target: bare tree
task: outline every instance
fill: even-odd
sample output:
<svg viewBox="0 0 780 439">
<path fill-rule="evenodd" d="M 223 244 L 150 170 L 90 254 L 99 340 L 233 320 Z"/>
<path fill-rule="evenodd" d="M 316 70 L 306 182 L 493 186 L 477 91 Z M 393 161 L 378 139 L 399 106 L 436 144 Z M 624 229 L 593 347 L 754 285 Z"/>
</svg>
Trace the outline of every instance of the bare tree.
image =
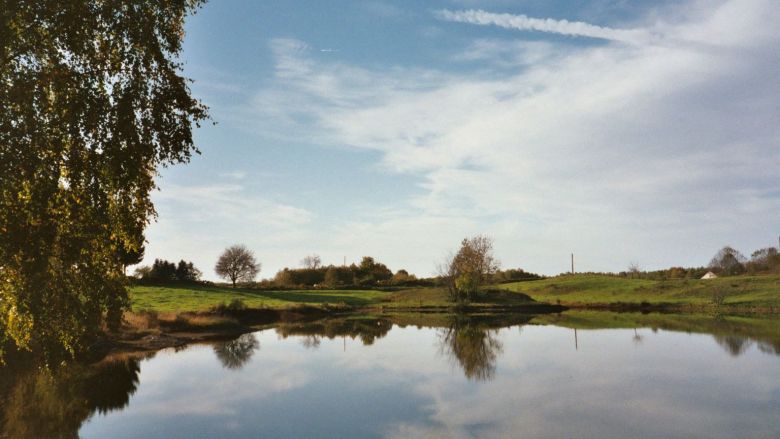
<svg viewBox="0 0 780 439">
<path fill-rule="evenodd" d="M 720 274 L 729 275 L 735 275 L 742 274 L 745 270 L 744 264 L 747 260 L 741 253 L 732 247 L 726 246 L 717 253 L 710 262 L 709 267 Z"/>
<path fill-rule="evenodd" d="M 316 254 L 311 254 L 313 255 L 308 255 L 302 259 L 300 263 L 303 268 L 310 269 L 319 269 L 322 265 L 320 256 Z"/>
<path fill-rule="evenodd" d="M 447 288 L 451 299 L 457 301 L 472 297 L 484 283 L 490 280 L 492 276 L 499 268 L 499 263 L 493 255 L 493 241 L 488 237 L 479 235 L 474 237 L 464 239 L 458 252 L 453 255 L 449 255 L 439 267 L 439 273 Z"/>
<path fill-rule="evenodd" d="M 629 277 L 634 278 L 638 278 L 641 271 L 641 268 L 637 262 L 631 262 L 628 267 L 628 271 Z"/>
<path fill-rule="evenodd" d="M 437 272 L 442 281 L 447 289 L 448 296 L 451 301 L 458 302 L 461 300 L 459 291 L 456 287 L 455 283 L 458 273 L 456 264 L 454 263 L 455 255 L 450 252 L 441 263 L 437 265 Z"/>
<path fill-rule="evenodd" d="M 215 267 L 216 274 L 225 279 L 229 279 L 232 283 L 234 289 L 237 282 L 248 282 L 253 280 L 259 274 L 261 266 L 255 259 L 253 252 L 248 249 L 243 245 L 235 245 L 226 249 L 219 258 Z"/>
</svg>

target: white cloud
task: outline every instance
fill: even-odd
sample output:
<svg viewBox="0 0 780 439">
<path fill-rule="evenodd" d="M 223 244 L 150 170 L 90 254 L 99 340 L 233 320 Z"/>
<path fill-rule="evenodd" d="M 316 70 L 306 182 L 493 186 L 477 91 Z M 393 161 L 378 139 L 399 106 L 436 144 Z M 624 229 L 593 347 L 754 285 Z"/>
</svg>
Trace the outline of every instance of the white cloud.
<svg viewBox="0 0 780 439">
<path fill-rule="evenodd" d="M 245 178 L 247 174 L 245 171 L 236 170 L 236 171 L 227 172 L 220 174 L 220 176 L 228 178 L 237 180 L 241 180 Z"/>
<path fill-rule="evenodd" d="M 655 38 L 645 30 L 639 29 L 617 29 L 595 25 L 583 22 L 563 20 L 531 18 L 525 15 L 516 15 L 504 13 L 492 13 L 481 10 L 466 10 L 460 11 L 442 10 L 437 12 L 437 16 L 441 19 L 447 21 L 480 25 L 493 25 L 510 29 L 529 31 L 537 31 L 572 36 L 595 38 L 637 44 L 647 43 Z"/>
<path fill-rule="evenodd" d="M 511 67 L 529 66 L 543 62 L 548 62 L 555 58 L 559 58 L 569 53 L 570 49 L 566 50 L 559 45 L 541 41 L 506 40 L 486 39 L 479 39 L 474 41 L 464 50 L 453 57 L 454 61 L 473 62 L 487 62 L 490 66 Z"/>
<path fill-rule="evenodd" d="M 579 254 L 582 270 L 620 270 L 632 259 L 649 268 L 679 264 L 704 264 L 719 246 L 736 241 L 750 248 L 773 242 L 780 201 L 776 169 L 780 168 L 780 128 L 777 124 L 780 87 L 776 49 L 780 33 L 772 23 L 780 19 L 780 11 L 770 1 L 732 0 L 717 5 L 689 3 L 685 22 L 674 16 L 654 16 L 651 29 L 668 41 L 687 41 L 687 45 L 628 45 L 611 42 L 597 47 L 563 48 L 548 42 L 526 47 L 525 43 L 477 40 L 460 55 L 460 59 L 522 57 L 531 52 L 533 61 L 509 73 L 448 73 L 438 70 L 398 67 L 378 71 L 343 63 L 317 61 L 302 42 L 275 39 L 273 45 L 278 61 L 275 82 L 257 93 L 257 111 L 273 112 L 276 118 L 261 129 L 275 131 L 280 119 L 298 128 L 284 131 L 300 133 L 325 145 L 344 145 L 381 152 L 383 166 L 390 171 L 423 176 L 423 194 L 396 208 L 407 212 L 381 218 L 359 217 L 338 236 L 367 252 L 384 248 L 387 258 L 425 274 L 431 271 L 446 239 L 455 245 L 463 233 L 492 233 L 506 265 L 519 264 L 548 273 L 563 271 L 569 250 Z M 639 41 L 646 32 L 596 28 L 560 21 L 548 24 L 551 30 L 623 41 Z M 477 55 L 474 49 L 480 45 L 491 49 Z M 414 248 L 414 264 L 408 264 L 410 248 Z"/>
<path fill-rule="evenodd" d="M 221 175 L 224 181 L 195 187 L 166 186 L 154 197 L 160 207 L 160 222 L 149 227 L 147 256 L 192 260 L 207 273 L 223 247 L 240 241 L 257 250 L 266 277 L 315 250 L 330 264 L 371 254 L 395 269 L 403 267 L 424 276 L 433 272 L 436 262 L 465 235 L 484 233 L 495 237 L 497 254 L 506 265 L 552 274 L 567 270 L 569 252 L 575 252 L 580 270 L 622 270 L 632 260 L 646 268 L 704 264 L 721 245 L 732 244 L 745 252 L 774 243 L 780 204 L 780 135 L 778 29 L 780 11 L 771 0 L 734 0 L 717 2 L 693 1 L 654 11 L 652 16 L 632 22 L 632 31 L 561 21 L 517 20 L 477 14 L 450 16 L 481 24 L 518 23 L 536 30 L 603 38 L 604 44 L 583 46 L 549 41 L 474 39 L 439 68 L 399 66 L 365 67 L 326 56 L 303 41 L 276 38 L 269 43 L 276 60 L 274 75 L 249 97 L 245 108 L 235 108 L 230 119 L 243 129 L 261 132 L 265 138 L 284 138 L 327 147 L 371 150 L 379 156 L 379 171 L 422 182 L 416 195 L 399 204 L 374 203 L 373 207 L 337 225 L 338 218 L 323 218 L 306 208 L 257 194 L 241 169 Z M 483 66 L 477 71 L 463 68 L 466 61 Z M 194 229 L 209 232 L 194 237 Z"/>
</svg>

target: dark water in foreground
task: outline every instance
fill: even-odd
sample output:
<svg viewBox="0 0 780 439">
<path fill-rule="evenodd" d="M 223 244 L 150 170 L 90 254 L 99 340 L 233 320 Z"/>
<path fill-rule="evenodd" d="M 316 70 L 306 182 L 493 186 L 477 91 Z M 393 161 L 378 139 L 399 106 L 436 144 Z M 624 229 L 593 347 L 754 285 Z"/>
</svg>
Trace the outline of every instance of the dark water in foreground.
<svg viewBox="0 0 780 439">
<path fill-rule="evenodd" d="M 385 318 L 285 326 L 245 335 L 231 342 L 164 350 L 144 359 L 122 359 L 87 368 L 72 367 L 53 375 L 40 373 L 21 374 L 5 394 L 3 405 L 5 434 L 14 437 L 26 435 L 75 434 L 86 438 L 313 437 L 529 437 L 658 438 L 681 437 L 780 437 L 780 344 L 735 333 L 689 333 L 647 328 L 578 330 L 550 325 L 500 323 L 452 317 L 432 321 L 432 327 L 400 326 Z M 513 323 L 534 322 L 533 317 L 522 317 Z"/>
</svg>

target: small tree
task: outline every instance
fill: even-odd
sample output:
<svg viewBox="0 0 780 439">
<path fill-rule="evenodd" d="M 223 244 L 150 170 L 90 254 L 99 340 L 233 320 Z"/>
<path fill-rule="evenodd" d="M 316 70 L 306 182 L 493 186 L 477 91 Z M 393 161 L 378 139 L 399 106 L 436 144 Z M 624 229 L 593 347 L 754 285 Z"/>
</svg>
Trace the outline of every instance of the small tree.
<svg viewBox="0 0 780 439">
<path fill-rule="evenodd" d="M 176 270 L 176 279 L 180 281 L 187 281 L 194 282 L 199 280 L 202 274 L 200 270 L 196 268 L 192 262 L 181 260 L 178 264 Z"/>
<path fill-rule="evenodd" d="M 333 266 L 329 266 L 326 272 L 323 283 L 326 286 L 330 288 L 334 288 L 339 284 L 338 272 L 337 268 Z"/>
<path fill-rule="evenodd" d="M 138 279 L 148 279 L 151 273 L 152 269 L 153 268 L 147 265 L 137 267 L 134 271 L 134 277 Z"/>
<path fill-rule="evenodd" d="M 250 282 L 259 274 L 261 266 L 255 259 L 254 254 L 243 245 L 235 245 L 226 249 L 219 258 L 215 267 L 216 274 L 223 278 L 231 281 L 234 289 L 237 282 Z"/>
<path fill-rule="evenodd" d="M 288 268 L 283 269 L 277 272 L 274 278 L 274 284 L 277 286 L 289 287 L 294 285 L 294 283 L 291 272 Z"/>
<path fill-rule="evenodd" d="M 302 259 L 300 264 L 303 268 L 310 269 L 319 269 L 322 265 L 320 256 L 315 254 L 306 256 Z"/>
<path fill-rule="evenodd" d="M 374 285 L 380 281 L 386 281 L 392 278 L 393 275 L 391 270 L 384 264 L 375 261 L 374 257 L 366 256 L 362 258 L 362 259 L 357 271 L 358 283 L 365 286 Z"/>
<path fill-rule="evenodd" d="M 439 266 L 439 273 L 447 288 L 451 299 L 458 301 L 473 297 L 478 291 L 481 286 L 490 280 L 499 267 L 499 263 L 493 255 L 493 240 L 485 236 L 480 235 L 470 238 L 464 239 L 459 250 L 456 254 L 448 256 L 444 263 Z"/>
<path fill-rule="evenodd" d="M 164 259 L 155 259 L 149 274 L 149 279 L 160 282 L 167 282 L 176 280 L 176 265 L 172 262 L 168 261 Z"/>
<path fill-rule="evenodd" d="M 628 267 L 628 271 L 629 277 L 633 278 L 637 278 L 640 277 L 641 269 L 638 263 L 636 262 L 631 262 Z"/>
</svg>

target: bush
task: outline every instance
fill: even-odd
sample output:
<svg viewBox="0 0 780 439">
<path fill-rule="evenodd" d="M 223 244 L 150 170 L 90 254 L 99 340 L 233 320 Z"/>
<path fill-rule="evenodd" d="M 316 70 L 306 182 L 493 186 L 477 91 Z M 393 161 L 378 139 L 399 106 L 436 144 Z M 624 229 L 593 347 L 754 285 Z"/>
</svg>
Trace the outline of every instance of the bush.
<svg viewBox="0 0 780 439">
<path fill-rule="evenodd" d="M 719 288 L 713 292 L 712 299 L 711 299 L 713 304 L 717 307 L 718 307 L 722 306 L 725 302 L 726 297 L 727 295 L 725 289 L 721 288 Z"/>
<path fill-rule="evenodd" d="M 241 298 L 234 298 L 227 304 L 223 302 L 213 307 L 212 306 L 212 311 L 221 314 L 230 314 L 248 309 L 245 303 Z"/>
</svg>

